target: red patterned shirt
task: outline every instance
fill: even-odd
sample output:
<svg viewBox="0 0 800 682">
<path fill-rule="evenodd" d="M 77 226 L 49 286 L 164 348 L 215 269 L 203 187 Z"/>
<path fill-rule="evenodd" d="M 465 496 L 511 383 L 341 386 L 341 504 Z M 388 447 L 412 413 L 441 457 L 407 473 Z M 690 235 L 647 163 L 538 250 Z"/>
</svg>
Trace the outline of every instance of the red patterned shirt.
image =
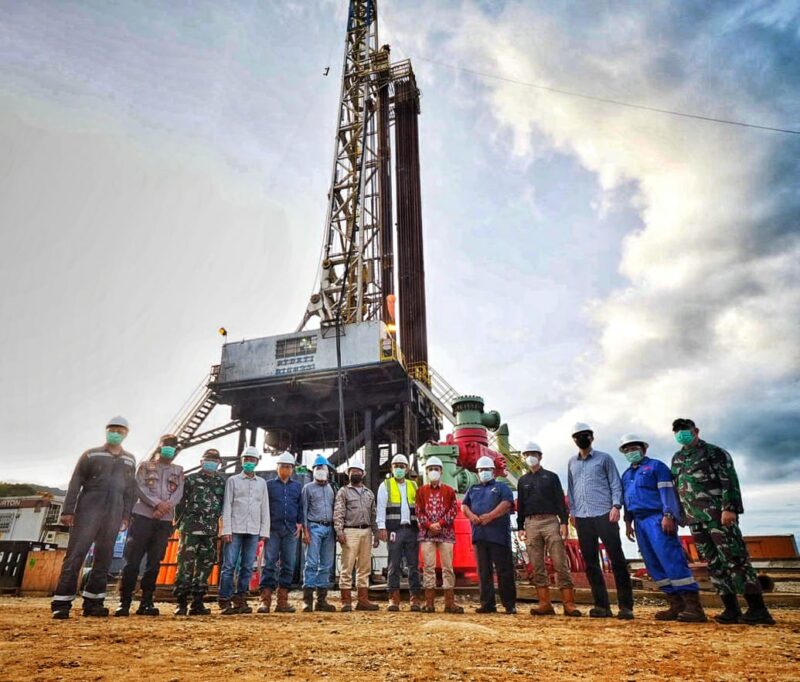
<svg viewBox="0 0 800 682">
<path fill-rule="evenodd" d="M 453 488 L 444 484 L 434 487 L 427 483 L 419 488 L 416 495 L 416 514 L 419 527 L 418 541 L 427 541 L 455 543 L 454 521 L 458 512 L 456 495 Z M 441 524 L 441 532 L 436 535 L 430 534 L 430 526 L 433 522 Z"/>
</svg>

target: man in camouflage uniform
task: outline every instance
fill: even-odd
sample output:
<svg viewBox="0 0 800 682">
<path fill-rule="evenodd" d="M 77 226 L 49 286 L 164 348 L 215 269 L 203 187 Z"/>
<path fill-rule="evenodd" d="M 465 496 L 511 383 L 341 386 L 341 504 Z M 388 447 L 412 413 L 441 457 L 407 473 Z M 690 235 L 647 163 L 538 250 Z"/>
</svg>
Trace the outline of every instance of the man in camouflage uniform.
<svg viewBox="0 0 800 682">
<path fill-rule="evenodd" d="M 710 577 L 726 608 L 714 618 L 719 623 L 775 624 L 764 603 L 762 591 L 755 572 L 749 560 L 747 549 L 738 525 L 738 515 L 744 512 L 739 483 L 732 459 L 728 451 L 699 439 L 699 430 L 691 419 L 680 418 L 672 422 L 676 441 L 683 447 L 672 457 L 671 470 L 683 508 L 685 520 L 690 526 L 699 554 L 707 563 Z M 736 594 L 743 594 L 749 607 L 746 613 L 742 615 Z"/>
<path fill-rule="evenodd" d="M 208 579 L 217 560 L 217 541 L 225 488 L 225 479 L 218 471 L 221 460 L 219 451 L 213 448 L 205 451 L 201 460 L 201 470 L 186 477 L 184 485 L 184 494 L 176 509 L 176 524 L 180 532 L 180 542 L 177 563 L 177 572 L 174 592 L 178 605 L 175 611 L 175 616 L 185 616 L 190 594 L 193 599 L 187 615 L 207 615 L 212 612 L 203 605 L 203 598 L 208 588 Z"/>
</svg>

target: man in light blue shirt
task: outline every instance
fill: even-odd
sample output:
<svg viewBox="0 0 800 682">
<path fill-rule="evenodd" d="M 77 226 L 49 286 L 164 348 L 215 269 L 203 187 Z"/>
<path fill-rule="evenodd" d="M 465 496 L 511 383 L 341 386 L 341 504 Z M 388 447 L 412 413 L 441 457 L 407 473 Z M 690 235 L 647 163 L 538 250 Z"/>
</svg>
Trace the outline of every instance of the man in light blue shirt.
<svg viewBox="0 0 800 682">
<path fill-rule="evenodd" d="M 597 618 L 612 617 L 608 593 L 599 559 L 598 541 L 603 543 L 613 571 L 617 590 L 619 609 L 618 618 L 628 620 L 633 619 L 633 597 L 631 581 L 621 543 L 619 531 L 620 510 L 622 506 L 623 491 L 621 479 L 616 465 L 610 455 L 592 448 L 594 437 L 592 428 L 586 423 L 577 423 L 573 428 L 572 438 L 578 448 L 578 453 L 570 459 L 568 466 L 568 495 L 571 515 L 578 534 L 579 544 L 585 565 L 585 574 L 591 586 L 594 604 L 589 616 Z"/>
</svg>

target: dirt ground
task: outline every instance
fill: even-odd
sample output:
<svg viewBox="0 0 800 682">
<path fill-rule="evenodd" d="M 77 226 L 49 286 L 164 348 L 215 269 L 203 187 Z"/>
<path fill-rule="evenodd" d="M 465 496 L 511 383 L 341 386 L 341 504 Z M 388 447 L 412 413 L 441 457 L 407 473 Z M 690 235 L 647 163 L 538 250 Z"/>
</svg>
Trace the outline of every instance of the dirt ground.
<svg viewBox="0 0 800 682">
<path fill-rule="evenodd" d="M 800 609 L 776 609 L 776 627 L 665 624 L 653 621 L 654 606 L 638 607 L 635 621 L 569 619 L 559 616 L 534 621 L 524 603 L 517 616 L 388 613 L 383 609 L 374 613 L 300 614 L 298 598 L 293 599 L 299 613 L 221 617 L 216 612 L 209 617 L 173 618 L 171 604 L 159 604 L 163 616 L 98 619 L 81 618 L 77 609 L 68 621 L 51 620 L 48 599 L 0 597 L 0 680 L 208 680 L 212 679 L 325 680 L 527 680 L 538 679 L 629 680 L 800 680 Z"/>
</svg>

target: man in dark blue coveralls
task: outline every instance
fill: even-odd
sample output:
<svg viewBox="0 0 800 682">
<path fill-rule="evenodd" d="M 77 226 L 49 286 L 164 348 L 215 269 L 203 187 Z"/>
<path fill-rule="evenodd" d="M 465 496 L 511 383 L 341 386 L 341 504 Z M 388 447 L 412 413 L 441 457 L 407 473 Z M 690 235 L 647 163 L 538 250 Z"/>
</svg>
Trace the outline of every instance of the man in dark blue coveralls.
<svg viewBox="0 0 800 682">
<path fill-rule="evenodd" d="M 649 575 L 669 599 L 669 609 L 655 613 L 656 620 L 677 620 L 685 622 L 703 622 L 707 620 L 699 599 L 699 587 L 692 574 L 682 545 L 677 535 L 677 528 L 681 520 L 682 512 L 669 467 L 661 461 L 647 457 L 648 442 L 634 434 L 628 434 L 622 437 L 619 449 L 631 466 L 622 474 L 624 514 L 627 538 L 633 542 L 635 536 Z"/>
<path fill-rule="evenodd" d="M 57 619 L 68 619 L 72 603 L 76 596 L 81 568 L 88 551 L 94 542 L 94 562 L 83 592 L 83 616 L 108 616 L 108 609 L 103 605 L 114 545 L 118 532 L 127 528 L 135 498 L 135 458 L 120 445 L 128 433 L 128 421 L 122 417 L 115 417 L 106 424 L 106 445 L 89 449 L 81 455 L 73 473 L 62 509 L 61 524 L 71 527 L 69 541 L 59 580 L 51 604 L 52 616 Z"/>
</svg>

